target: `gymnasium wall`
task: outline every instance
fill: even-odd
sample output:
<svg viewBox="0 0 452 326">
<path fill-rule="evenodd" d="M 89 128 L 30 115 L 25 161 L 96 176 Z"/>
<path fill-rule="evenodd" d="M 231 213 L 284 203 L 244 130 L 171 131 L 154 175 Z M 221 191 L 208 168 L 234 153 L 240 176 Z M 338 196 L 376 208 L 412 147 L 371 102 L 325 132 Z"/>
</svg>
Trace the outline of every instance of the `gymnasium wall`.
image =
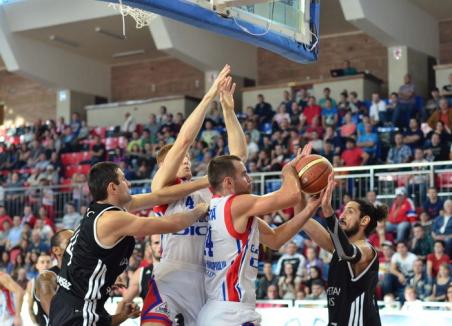
<svg viewBox="0 0 452 326">
<path fill-rule="evenodd" d="M 441 22 L 440 23 L 439 27 L 440 33 L 440 46 L 439 63 L 442 64 L 451 64 L 452 62 L 452 20 Z"/>
</svg>

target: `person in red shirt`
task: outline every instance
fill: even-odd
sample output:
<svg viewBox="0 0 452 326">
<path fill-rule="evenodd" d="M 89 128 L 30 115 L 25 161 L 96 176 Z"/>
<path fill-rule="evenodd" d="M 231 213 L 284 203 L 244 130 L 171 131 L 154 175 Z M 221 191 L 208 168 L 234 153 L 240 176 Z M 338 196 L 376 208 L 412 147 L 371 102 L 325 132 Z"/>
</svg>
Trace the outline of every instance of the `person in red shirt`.
<svg viewBox="0 0 452 326">
<path fill-rule="evenodd" d="M 432 279 L 436 277 L 438 273 L 440 265 L 444 263 L 448 264 L 452 263 L 449 257 L 445 252 L 445 245 L 444 241 L 440 240 L 436 240 L 434 244 L 434 248 L 433 253 L 429 254 L 427 257 L 427 275 L 428 275 L 430 279 Z"/>
<path fill-rule="evenodd" d="M 356 141 L 352 138 L 348 138 L 346 142 L 346 148 L 343 152 L 341 156 L 342 161 L 344 166 L 356 166 L 365 165 L 369 158 L 369 155 L 360 148 L 356 146 Z"/>
<path fill-rule="evenodd" d="M 0 231 L 4 231 L 3 227 L 3 223 L 6 221 L 10 222 L 10 225 L 14 224 L 11 218 L 7 213 L 4 206 L 0 206 Z"/>
<path fill-rule="evenodd" d="M 382 255 L 382 244 L 385 243 L 390 243 L 392 246 L 394 243 L 394 237 L 392 233 L 387 231 L 386 230 L 386 222 L 384 221 L 381 221 L 377 222 L 376 232 L 375 232 L 369 236 L 368 240 L 378 252 L 380 258 Z"/>
<path fill-rule="evenodd" d="M 409 234 L 411 226 L 411 222 L 415 222 L 417 217 L 414 204 L 411 199 L 408 198 L 406 189 L 403 187 L 398 187 L 395 192 L 396 198 L 392 204 L 388 214 L 387 225 L 387 231 L 396 233 L 396 242 L 407 241 Z"/>
<path fill-rule="evenodd" d="M 306 125 L 310 126 L 312 125 L 312 121 L 315 117 L 319 117 L 320 119 L 321 113 L 321 108 L 320 106 L 316 104 L 316 99 L 314 96 L 310 96 L 308 100 L 308 105 L 304 108 L 303 112 L 300 117 L 300 121 L 301 121 L 303 125 L 303 121 L 304 121 Z"/>
</svg>

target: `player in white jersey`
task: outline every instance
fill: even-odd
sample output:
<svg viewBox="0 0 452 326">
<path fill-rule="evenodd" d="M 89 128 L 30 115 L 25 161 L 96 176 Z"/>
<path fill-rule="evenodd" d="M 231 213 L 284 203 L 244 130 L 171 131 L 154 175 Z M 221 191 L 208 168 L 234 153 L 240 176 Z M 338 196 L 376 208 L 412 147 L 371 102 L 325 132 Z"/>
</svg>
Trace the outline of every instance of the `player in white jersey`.
<svg viewBox="0 0 452 326">
<path fill-rule="evenodd" d="M 206 267 L 205 282 L 208 301 L 198 316 L 197 325 L 202 326 L 219 326 L 260 325 L 260 315 L 255 312 L 256 292 L 255 284 L 258 268 L 259 242 L 273 249 L 278 249 L 297 233 L 308 219 L 315 213 L 320 204 L 321 195 L 312 197 L 308 201 L 304 209 L 289 221 L 274 229 L 270 228 L 268 224 L 258 217 L 278 210 L 294 206 L 301 202 L 302 195 L 299 180 L 294 167 L 300 158 L 311 152 L 309 144 L 295 159 L 284 167 L 282 173 L 283 182 L 280 190 L 263 196 L 251 195 L 251 180 L 247 173 L 244 163 L 236 156 L 222 156 L 214 158 L 210 163 L 208 169 L 208 176 L 210 185 L 214 193 L 214 197 L 211 201 L 209 215 L 209 227 L 205 245 L 205 257 Z"/>
<path fill-rule="evenodd" d="M 5 326 L 22 326 L 22 320 L 20 314 L 22 307 L 23 299 L 25 292 L 7 273 L 0 272 L 0 325 Z"/>
<path fill-rule="evenodd" d="M 171 325 L 177 315 L 182 315 L 184 326 L 191 326 L 195 324 L 197 316 L 205 302 L 204 275 L 204 243 L 207 230 L 207 219 L 198 221 L 190 227 L 178 233 L 164 235 L 161 242 L 162 250 L 161 262 L 154 268 L 154 278 L 149 290 L 142 313 L 142 325 Z M 230 67 L 226 65 L 215 80 L 212 86 L 198 106 L 187 119 L 183 125 L 174 144 L 163 147 L 157 157 L 159 168 L 152 182 L 152 191 L 158 190 L 176 183 L 189 182 L 192 176 L 188 151 L 200 130 L 210 104 L 219 93 L 229 141 L 230 152 L 246 160 L 247 156 L 247 148 L 245 136 L 234 111 L 234 105 L 233 96 L 235 87 L 230 76 Z M 185 198 L 167 206 L 153 209 L 159 215 L 164 215 L 185 211 L 200 202 L 210 202 L 211 194 L 209 190 L 205 189 L 191 194 Z"/>
</svg>

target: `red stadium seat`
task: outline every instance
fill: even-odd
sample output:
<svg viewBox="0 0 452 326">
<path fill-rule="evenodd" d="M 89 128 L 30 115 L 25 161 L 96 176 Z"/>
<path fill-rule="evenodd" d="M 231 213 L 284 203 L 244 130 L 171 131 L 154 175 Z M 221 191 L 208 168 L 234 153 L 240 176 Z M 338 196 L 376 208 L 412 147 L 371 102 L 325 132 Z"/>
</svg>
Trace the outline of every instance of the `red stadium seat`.
<svg viewBox="0 0 452 326">
<path fill-rule="evenodd" d="M 119 144 L 119 138 L 117 137 L 108 137 L 110 138 L 106 138 L 105 142 L 106 150 L 111 150 L 117 148 Z"/>
<path fill-rule="evenodd" d="M 439 188 L 452 188 L 452 172 L 442 172 L 444 173 L 440 173 L 437 175 L 438 187 Z"/>
</svg>

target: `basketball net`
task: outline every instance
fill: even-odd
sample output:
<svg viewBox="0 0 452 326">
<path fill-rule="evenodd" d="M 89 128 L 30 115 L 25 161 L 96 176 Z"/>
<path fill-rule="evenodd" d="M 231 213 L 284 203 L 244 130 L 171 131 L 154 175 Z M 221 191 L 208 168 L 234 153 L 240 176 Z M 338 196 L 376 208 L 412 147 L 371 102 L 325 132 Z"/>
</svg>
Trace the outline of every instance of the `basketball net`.
<svg viewBox="0 0 452 326">
<path fill-rule="evenodd" d="M 125 17 L 128 16 L 132 17 L 136 23 L 136 28 L 139 29 L 144 27 L 149 26 L 153 18 L 156 17 L 156 14 L 146 11 L 125 5 L 122 2 L 122 0 L 119 0 L 119 4 L 113 3 L 109 3 L 108 6 L 119 12 L 122 16 L 123 32 L 124 37 L 126 36 L 125 29 Z"/>
</svg>

